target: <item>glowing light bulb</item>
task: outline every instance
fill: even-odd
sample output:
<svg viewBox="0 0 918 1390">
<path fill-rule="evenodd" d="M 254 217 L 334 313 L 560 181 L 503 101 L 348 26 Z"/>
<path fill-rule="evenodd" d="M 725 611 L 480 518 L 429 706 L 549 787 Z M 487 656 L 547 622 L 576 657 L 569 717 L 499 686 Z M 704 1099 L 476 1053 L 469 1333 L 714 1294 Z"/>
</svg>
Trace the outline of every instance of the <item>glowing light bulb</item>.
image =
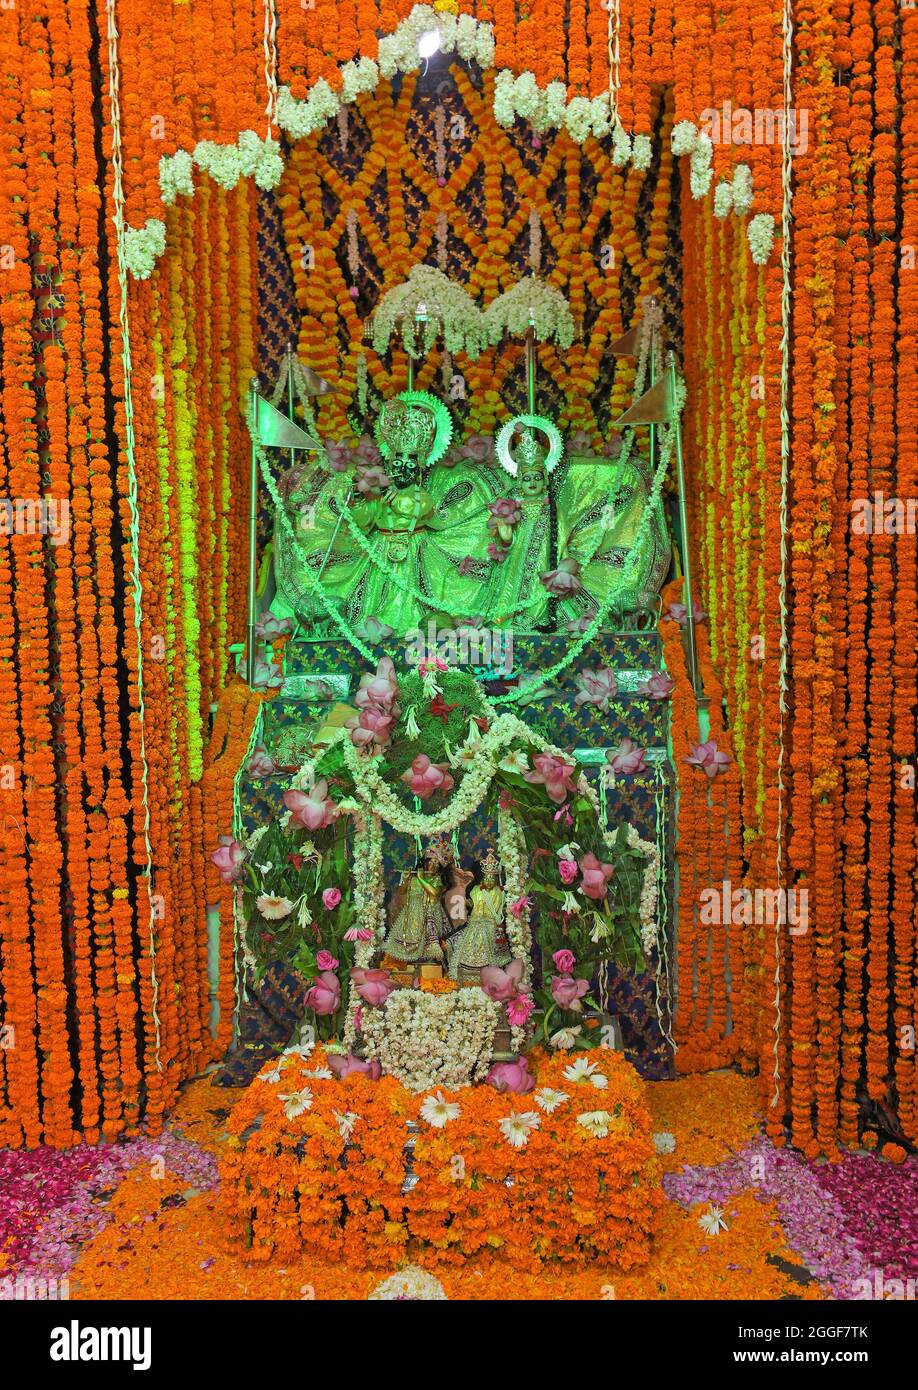
<svg viewBox="0 0 918 1390">
<path fill-rule="evenodd" d="M 438 30 L 423 33 L 418 40 L 418 48 L 420 57 L 424 59 L 428 59 L 434 55 L 440 48 L 440 36 Z"/>
</svg>

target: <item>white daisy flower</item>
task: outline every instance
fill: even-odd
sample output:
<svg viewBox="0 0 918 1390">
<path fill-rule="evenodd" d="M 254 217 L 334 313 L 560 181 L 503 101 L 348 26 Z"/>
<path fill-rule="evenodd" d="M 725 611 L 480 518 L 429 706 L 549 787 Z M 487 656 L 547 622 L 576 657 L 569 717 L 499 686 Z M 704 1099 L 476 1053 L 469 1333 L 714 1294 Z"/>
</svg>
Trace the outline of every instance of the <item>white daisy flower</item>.
<svg viewBox="0 0 918 1390">
<path fill-rule="evenodd" d="M 356 1124 L 360 1117 L 354 1112 L 339 1112 L 333 1109 L 333 1116 L 341 1137 L 346 1143 L 350 1138 Z"/>
<path fill-rule="evenodd" d="M 573 1082 L 581 1082 L 593 1079 L 598 1072 L 598 1064 L 590 1061 L 585 1057 L 579 1057 L 566 1068 L 563 1074 L 565 1078 Z M 608 1084 L 604 1074 L 601 1081 L 592 1083 L 602 1087 Z"/>
<path fill-rule="evenodd" d="M 712 1236 L 716 1235 L 721 1231 L 728 1231 L 728 1223 L 726 1222 L 723 1209 L 709 1203 L 709 1209 L 698 1217 L 698 1224 L 705 1233 Z"/>
<path fill-rule="evenodd" d="M 320 1067 L 310 1070 L 305 1070 L 304 1075 L 316 1080 L 333 1080 L 334 1076 L 331 1070 L 325 1067 Z"/>
<path fill-rule="evenodd" d="M 535 1112 L 519 1112 L 499 1120 L 499 1124 L 504 1136 L 513 1148 L 523 1148 L 528 1141 L 531 1132 L 540 1126 L 540 1116 Z"/>
<path fill-rule="evenodd" d="M 608 1111 L 600 1110 L 592 1112 L 585 1112 L 577 1116 L 577 1123 L 587 1130 L 595 1138 L 605 1138 L 609 1132 L 609 1126 L 613 1117 Z"/>
<path fill-rule="evenodd" d="M 606 1089 L 608 1086 L 608 1079 L 603 1072 L 595 1072 L 590 1075 L 589 1079 L 591 1084 L 598 1089 Z"/>
<path fill-rule="evenodd" d="M 546 1113 L 551 1114 L 565 1101 L 569 1098 L 567 1094 L 549 1087 L 544 1087 L 534 1092 L 533 1097 L 536 1102 Z"/>
<path fill-rule="evenodd" d="M 267 1072 L 259 1073 L 258 1079 L 269 1084 L 278 1084 L 281 1080 L 281 1069 L 279 1064 Z"/>
<path fill-rule="evenodd" d="M 420 1110 L 421 1117 L 434 1128 L 444 1128 L 449 1121 L 458 1118 L 461 1112 L 460 1107 L 457 1103 L 447 1101 L 439 1089 L 434 1095 L 427 1096 L 422 1103 Z"/>
<path fill-rule="evenodd" d="M 674 1152 L 676 1148 L 676 1140 L 674 1135 L 670 1132 L 658 1132 L 653 1134 L 653 1141 L 655 1149 L 658 1154 L 670 1154 Z"/>
<path fill-rule="evenodd" d="M 294 1119 L 311 1108 L 313 1099 L 312 1091 L 308 1088 L 304 1088 L 300 1091 L 279 1096 L 281 1100 L 285 1102 L 284 1107 L 285 1116 L 289 1119 Z"/>
</svg>

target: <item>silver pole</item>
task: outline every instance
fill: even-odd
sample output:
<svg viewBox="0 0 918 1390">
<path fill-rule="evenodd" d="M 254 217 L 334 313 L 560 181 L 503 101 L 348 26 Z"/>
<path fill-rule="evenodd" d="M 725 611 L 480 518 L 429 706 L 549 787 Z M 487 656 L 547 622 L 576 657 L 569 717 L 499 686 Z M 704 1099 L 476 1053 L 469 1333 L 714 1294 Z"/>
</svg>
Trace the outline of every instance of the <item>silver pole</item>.
<svg viewBox="0 0 918 1390">
<path fill-rule="evenodd" d="M 683 595 L 687 611 L 686 622 L 686 643 L 690 678 L 697 702 L 701 703 L 703 698 L 697 659 L 694 612 L 694 603 L 689 546 L 689 532 L 680 420 L 677 412 L 674 419 L 680 525 L 682 548 L 682 563 L 684 580 Z M 673 401 L 676 401 L 676 376 L 674 363 L 671 358 L 668 368 Z"/>
<path fill-rule="evenodd" d="M 249 512 L 249 552 L 247 640 L 246 647 L 246 683 L 254 688 L 256 664 L 257 580 L 257 531 L 258 509 L 258 461 L 257 456 L 258 438 L 257 415 L 258 389 L 258 377 L 253 377 L 250 384 L 250 403 L 252 418 L 252 431 Z"/>
</svg>

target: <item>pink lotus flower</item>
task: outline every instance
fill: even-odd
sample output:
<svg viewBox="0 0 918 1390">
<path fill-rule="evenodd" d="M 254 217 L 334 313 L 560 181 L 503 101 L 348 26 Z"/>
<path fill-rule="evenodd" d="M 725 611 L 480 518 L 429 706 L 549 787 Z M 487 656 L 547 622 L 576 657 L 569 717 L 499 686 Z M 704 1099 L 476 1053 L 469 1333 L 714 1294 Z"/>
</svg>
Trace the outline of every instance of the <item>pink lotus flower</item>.
<svg viewBox="0 0 918 1390">
<path fill-rule="evenodd" d="M 317 953 L 316 962 L 318 968 L 320 972 L 325 972 L 334 971 L 338 968 L 339 962 L 328 950 L 322 950 Z"/>
<path fill-rule="evenodd" d="M 587 703 L 598 706 L 602 711 L 608 713 L 610 701 L 619 692 L 614 673 L 606 667 L 596 670 L 583 670 L 576 675 L 576 681 L 579 689 L 574 702 L 577 707 Z"/>
<path fill-rule="evenodd" d="M 563 883 L 566 885 L 573 883 L 577 876 L 578 868 L 576 861 L 567 859 L 561 859 L 558 865 L 559 873 Z"/>
<path fill-rule="evenodd" d="M 487 549 L 488 556 L 494 563 L 502 563 L 506 560 L 507 549 L 493 542 L 489 542 Z"/>
<path fill-rule="evenodd" d="M 316 782 L 311 790 L 307 792 L 292 789 L 285 792 L 283 798 L 284 805 L 291 811 L 291 819 L 297 824 L 310 831 L 322 829 L 333 823 L 339 814 L 335 803 L 329 798 L 327 780 L 323 778 Z"/>
<path fill-rule="evenodd" d="M 447 792 L 453 788 L 454 780 L 448 770 L 447 764 L 433 764 L 427 755 L 419 754 L 412 762 L 411 767 L 403 773 L 401 779 L 413 793 L 423 800 L 438 791 Z"/>
<path fill-rule="evenodd" d="M 643 688 L 636 692 L 653 699 L 668 699 L 675 687 L 674 681 L 666 674 L 662 672 L 657 672 L 646 681 Z"/>
<path fill-rule="evenodd" d="M 565 630 L 572 633 L 579 634 L 587 631 L 592 624 L 596 616 L 596 609 L 578 618 L 570 620 L 565 626 Z"/>
<path fill-rule="evenodd" d="M 605 455 L 610 458 L 617 458 L 621 451 L 623 443 L 623 436 L 617 431 L 612 431 L 605 443 L 604 450 Z"/>
<path fill-rule="evenodd" d="M 562 803 L 568 795 L 576 791 L 571 778 L 575 769 L 573 765 L 551 754 L 543 753 L 533 756 L 534 770 L 523 774 L 525 780 L 531 783 L 540 783 L 545 785 L 547 793 L 551 800 L 557 804 Z"/>
<path fill-rule="evenodd" d="M 395 716 L 390 713 L 385 713 L 375 706 L 368 706 L 357 716 L 353 716 L 345 722 L 345 726 L 350 732 L 352 742 L 356 748 L 362 749 L 374 744 L 381 748 L 390 740 Z"/>
<path fill-rule="evenodd" d="M 364 674 L 361 678 L 359 687 L 354 697 L 354 703 L 360 710 L 375 706 L 382 712 L 391 713 L 398 691 L 398 684 L 392 659 L 388 657 L 382 657 L 378 662 L 375 675 Z"/>
<path fill-rule="evenodd" d="M 358 492 L 365 496 L 377 496 L 388 488 L 391 484 L 391 480 L 382 467 L 374 466 L 366 467 L 357 465 L 356 485 Z"/>
<path fill-rule="evenodd" d="M 535 1089 L 536 1079 L 528 1070 L 528 1060 L 525 1056 L 513 1061 L 499 1062 L 492 1065 L 486 1077 L 486 1083 L 503 1093 L 526 1094 Z"/>
<path fill-rule="evenodd" d="M 351 980 L 357 992 L 365 1002 L 375 1007 L 383 1005 L 389 996 L 397 987 L 387 971 L 377 969 L 371 970 L 356 968 L 351 970 Z"/>
<path fill-rule="evenodd" d="M 470 555 L 466 555 L 460 562 L 458 566 L 458 572 L 460 576 L 467 577 L 473 574 L 478 563 L 474 557 Z"/>
<path fill-rule="evenodd" d="M 522 519 L 522 512 L 518 500 L 514 498 L 499 498 L 488 504 L 488 509 L 494 519 L 512 526 L 517 524 Z"/>
<path fill-rule="evenodd" d="M 626 735 L 616 749 L 609 750 L 606 755 L 607 760 L 612 770 L 617 774 L 631 775 L 645 770 L 646 750 L 635 743 L 631 738 Z"/>
<path fill-rule="evenodd" d="M 561 948 L 553 953 L 552 959 L 557 970 L 563 974 L 570 974 L 576 963 L 576 957 L 570 949 L 566 948 Z"/>
<path fill-rule="evenodd" d="M 290 618 L 279 618 L 269 609 L 260 615 L 255 626 L 256 635 L 266 641 L 273 641 L 289 633 L 293 627 Z"/>
<path fill-rule="evenodd" d="M 492 449 L 492 442 L 489 437 L 479 434 L 472 434 L 465 443 L 461 451 L 464 457 L 471 458 L 478 462 L 482 462 L 490 456 Z"/>
<path fill-rule="evenodd" d="M 364 433 L 360 438 L 355 447 L 354 452 L 359 460 L 366 464 L 371 466 L 379 464 L 381 459 L 380 451 L 371 435 Z"/>
<path fill-rule="evenodd" d="M 247 855 L 245 848 L 231 836 L 221 836 L 219 840 L 219 847 L 216 851 L 212 852 L 210 857 L 217 868 L 224 883 L 229 884 L 239 881 L 243 875 L 243 868 Z"/>
<path fill-rule="evenodd" d="M 507 1019 L 512 1027 L 523 1027 L 535 1008 L 534 1002 L 528 995 L 520 994 L 506 1004 Z"/>
<path fill-rule="evenodd" d="M 532 906 L 532 899 L 527 896 L 521 896 L 512 902 L 509 906 L 509 911 L 519 920 L 522 916 L 524 911 L 528 908 Z"/>
<path fill-rule="evenodd" d="M 376 644 L 393 635 L 393 629 L 387 624 L 372 616 L 354 627 L 354 631 L 357 636 L 368 642 Z"/>
<path fill-rule="evenodd" d="M 730 754 L 720 751 L 715 740 L 710 740 L 703 743 L 691 744 L 691 754 L 685 760 L 688 764 L 702 769 L 709 780 L 713 780 L 718 774 L 724 772 L 733 760 Z"/>
<path fill-rule="evenodd" d="M 580 562 L 572 557 L 568 557 L 560 562 L 556 569 L 540 575 L 541 581 L 550 594 L 560 597 L 568 596 L 580 590 L 582 586 L 578 577 L 580 569 Z"/>
<path fill-rule="evenodd" d="M 505 970 L 495 966 L 483 967 L 480 974 L 480 987 L 494 1002 L 508 1002 L 517 997 L 524 969 L 524 963 L 520 958 L 510 961 Z"/>
<path fill-rule="evenodd" d="M 324 441 L 325 445 L 325 451 L 329 469 L 334 472 L 345 472 L 353 463 L 350 441 L 336 441 L 329 438 Z"/>
<path fill-rule="evenodd" d="M 279 689 L 283 682 L 284 676 L 280 666 L 274 662 L 267 662 L 261 658 L 257 658 L 252 685 L 252 690 L 264 690 Z M 237 665 L 237 670 L 240 675 L 245 676 L 245 656 L 239 658 Z"/>
<path fill-rule="evenodd" d="M 368 928 L 362 928 L 353 926 L 344 932 L 344 939 L 351 942 L 362 941 L 373 940 L 373 931 Z"/>
<path fill-rule="evenodd" d="M 584 979 L 574 979 L 568 974 L 552 977 L 551 984 L 551 993 L 554 1000 L 561 1008 L 577 1012 L 582 1011 L 582 999 L 589 987 L 589 982 Z"/>
<path fill-rule="evenodd" d="M 586 896 L 598 900 L 606 896 L 608 880 L 614 875 L 614 869 L 612 865 L 599 861 L 594 854 L 588 853 L 580 862 L 582 877 L 581 889 Z"/>
<path fill-rule="evenodd" d="M 342 896 L 341 890 L 336 887 L 329 887 L 323 891 L 322 898 L 323 904 L 327 911 L 332 911 L 337 907 L 341 900 Z"/>
<path fill-rule="evenodd" d="M 337 1011 L 340 1001 L 340 983 L 337 976 L 329 970 L 320 973 L 306 992 L 304 1000 L 306 1006 L 314 1011 L 317 1015 L 326 1016 L 333 1014 Z"/>
<path fill-rule="evenodd" d="M 670 603 L 665 616 L 684 626 L 687 620 L 687 605 L 680 603 Z M 696 624 L 704 621 L 708 616 L 694 597 L 692 608 L 694 621 Z"/>
<path fill-rule="evenodd" d="M 263 745 L 259 745 L 253 751 L 246 763 L 246 769 L 251 776 L 264 778 L 272 775 L 276 769 L 276 765 Z"/>
<path fill-rule="evenodd" d="M 594 451 L 591 437 L 583 428 L 579 428 L 570 435 L 568 442 L 567 449 L 568 455 L 592 455 Z"/>
<path fill-rule="evenodd" d="M 381 1064 L 376 1060 L 364 1061 L 353 1055 L 327 1054 L 327 1064 L 329 1068 L 340 1080 L 352 1074 L 364 1075 L 375 1081 L 381 1077 Z"/>
</svg>

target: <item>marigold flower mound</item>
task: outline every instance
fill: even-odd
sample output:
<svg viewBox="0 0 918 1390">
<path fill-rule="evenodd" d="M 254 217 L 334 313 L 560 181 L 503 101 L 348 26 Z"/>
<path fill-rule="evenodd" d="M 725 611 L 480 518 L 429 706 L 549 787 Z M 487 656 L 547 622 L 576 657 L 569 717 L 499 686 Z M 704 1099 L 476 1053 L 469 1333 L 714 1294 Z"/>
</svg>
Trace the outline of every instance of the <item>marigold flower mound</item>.
<svg viewBox="0 0 918 1390">
<path fill-rule="evenodd" d="M 255 1261 L 293 1261 L 305 1251 L 317 1260 L 338 1259 L 352 1269 L 393 1267 L 411 1257 L 448 1265 L 497 1256 L 519 1269 L 538 1271 L 543 1260 L 579 1263 L 612 1262 L 622 1270 L 646 1264 L 663 1199 L 644 1084 L 623 1057 L 610 1051 L 554 1057 L 534 1053 L 535 1089 L 514 1095 L 484 1085 L 431 1096 L 413 1095 L 390 1076 L 377 1081 L 353 1072 L 341 1080 L 330 1080 L 321 1050 L 309 1057 L 293 1052 L 266 1066 L 230 1115 L 228 1148 L 220 1167 L 228 1228 L 242 1258 Z"/>
</svg>

